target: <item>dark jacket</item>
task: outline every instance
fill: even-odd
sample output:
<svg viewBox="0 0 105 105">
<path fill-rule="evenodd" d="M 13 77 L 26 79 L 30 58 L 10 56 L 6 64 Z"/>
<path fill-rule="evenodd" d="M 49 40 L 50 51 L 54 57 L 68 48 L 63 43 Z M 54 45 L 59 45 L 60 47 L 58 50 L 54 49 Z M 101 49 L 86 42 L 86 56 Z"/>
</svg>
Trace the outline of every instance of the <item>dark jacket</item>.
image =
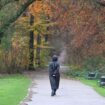
<svg viewBox="0 0 105 105">
<path fill-rule="evenodd" d="M 59 63 L 56 61 L 52 61 L 49 65 L 49 75 L 51 87 L 53 89 L 58 89 L 59 87 L 60 75 L 59 71 L 60 67 Z"/>
<path fill-rule="evenodd" d="M 51 62 L 49 65 L 49 75 L 51 76 L 55 75 L 55 76 L 59 75 L 59 70 L 60 66 L 58 62 Z"/>
</svg>

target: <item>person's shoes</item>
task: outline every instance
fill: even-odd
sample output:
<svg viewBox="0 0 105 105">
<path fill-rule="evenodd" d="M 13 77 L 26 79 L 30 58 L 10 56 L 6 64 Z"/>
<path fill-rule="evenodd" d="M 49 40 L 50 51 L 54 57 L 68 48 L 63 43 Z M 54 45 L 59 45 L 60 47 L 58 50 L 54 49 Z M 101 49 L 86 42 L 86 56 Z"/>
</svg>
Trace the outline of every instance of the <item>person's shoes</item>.
<svg viewBox="0 0 105 105">
<path fill-rule="evenodd" d="M 51 96 L 57 95 L 56 94 L 56 89 L 52 90 Z"/>
<path fill-rule="evenodd" d="M 54 89 L 51 94 L 51 96 L 54 96 L 55 94 Z"/>
<path fill-rule="evenodd" d="M 56 95 L 56 92 L 53 94 Z"/>
<path fill-rule="evenodd" d="M 54 89 L 54 95 L 56 95 L 56 89 Z"/>
</svg>

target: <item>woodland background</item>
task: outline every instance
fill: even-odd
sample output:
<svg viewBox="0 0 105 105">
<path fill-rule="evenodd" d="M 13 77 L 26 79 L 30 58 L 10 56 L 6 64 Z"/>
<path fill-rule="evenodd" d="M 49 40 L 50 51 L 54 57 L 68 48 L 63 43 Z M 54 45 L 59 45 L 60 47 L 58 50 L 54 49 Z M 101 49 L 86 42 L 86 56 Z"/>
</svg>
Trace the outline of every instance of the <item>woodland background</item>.
<svg viewBox="0 0 105 105">
<path fill-rule="evenodd" d="M 59 55 L 59 53 L 64 49 L 62 48 L 66 48 L 67 54 L 67 63 L 71 68 L 72 70 L 81 72 L 86 71 L 98 71 L 102 73 L 105 73 L 105 1 L 103 0 L 0 0 L 0 72 L 3 73 L 12 73 L 21 72 L 24 70 L 34 70 L 38 67 L 42 67 L 46 65 L 48 63 L 49 59 L 55 52 Z"/>
</svg>

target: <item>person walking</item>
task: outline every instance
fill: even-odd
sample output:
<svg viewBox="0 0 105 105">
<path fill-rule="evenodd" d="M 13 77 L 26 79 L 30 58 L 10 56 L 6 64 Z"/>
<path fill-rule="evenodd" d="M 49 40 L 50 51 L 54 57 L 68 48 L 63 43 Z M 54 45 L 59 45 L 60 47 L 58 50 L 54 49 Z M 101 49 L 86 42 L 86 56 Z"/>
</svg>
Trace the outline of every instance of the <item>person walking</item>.
<svg viewBox="0 0 105 105">
<path fill-rule="evenodd" d="M 52 58 L 52 61 L 49 65 L 49 76 L 51 87 L 52 90 L 51 95 L 52 96 L 56 95 L 56 92 L 59 87 L 60 75 L 59 68 L 60 70 L 60 65 L 58 61 L 58 58 L 55 54 Z"/>
</svg>

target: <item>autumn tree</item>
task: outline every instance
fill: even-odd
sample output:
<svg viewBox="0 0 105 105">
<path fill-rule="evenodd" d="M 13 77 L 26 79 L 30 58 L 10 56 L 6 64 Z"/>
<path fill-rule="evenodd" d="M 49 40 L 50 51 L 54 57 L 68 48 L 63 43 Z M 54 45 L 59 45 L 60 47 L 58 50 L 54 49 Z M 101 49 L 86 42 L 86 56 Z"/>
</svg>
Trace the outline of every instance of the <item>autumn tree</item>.
<svg viewBox="0 0 105 105">
<path fill-rule="evenodd" d="M 82 64 L 84 61 L 85 60 L 90 57 L 90 58 L 94 58 L 98 56 L 102 56 L 104 59 L 104 51 L 105 53 L 104 42 L 105 35 L 104 28 L 104 24 L 105 18 L 104 11 L 105 13 L 104 4 L 104 0 L 78 0 L 80 1 L 72 0 L 65 0 L 67 1 L 59 0 L 54 0 L 52 1 L 47 1 L 48 3 L 51 7 L 53 11 L 53 13 L 52 20 L 57 22 L 58 26 L 59 27 L 54 30 L 59 30 L 59 34 L 62 38 L 64 42 L 66 42 L 65 46 L 67 47 L 68 57 L 70 65 L 71 64 Z"/>
<path fill-rule="evenodd" d="M 40 55 L 41 57 L 40 53 L 41 55 L 42 44 L 43 38 L 45 38 L 45 42 L 47 42 L 48 38 L 49 29 L 49 25 L 52 25 L 48 23 L 50 23 L 50 22 L 48 18 L 51 14 L 50 8 L 46 2 L 47 1 L 36 1 L 36 2 L 32 4 L 29 8 L 30 13 L 35 17 L 35 21 L 34 26 L 33 25 L 36 41 L 35 39 L 36 43 L 36 47 L 35 45 L 36 53 L 36 57 L 35 55 L 36 60 L 35 58 L 36 64 L 40 66 L 41 62 L 41 58 Z"/>
</svg>

